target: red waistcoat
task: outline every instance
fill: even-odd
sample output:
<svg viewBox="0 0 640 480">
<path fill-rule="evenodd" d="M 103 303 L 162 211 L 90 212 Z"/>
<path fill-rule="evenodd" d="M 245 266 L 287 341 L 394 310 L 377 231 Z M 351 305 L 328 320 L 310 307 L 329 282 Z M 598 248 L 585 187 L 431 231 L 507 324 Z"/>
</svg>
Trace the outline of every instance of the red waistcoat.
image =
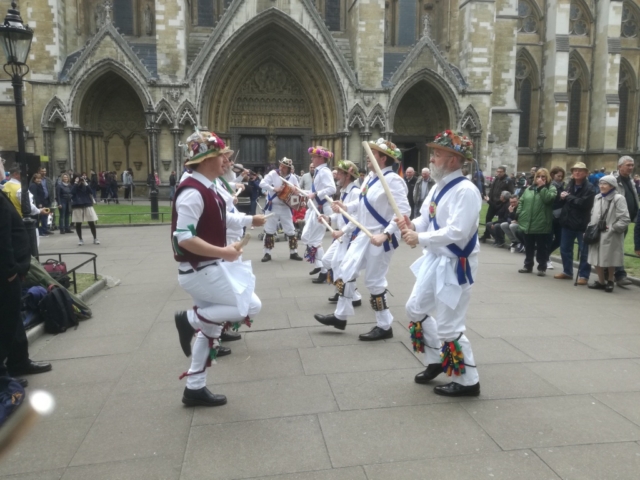
<svg viewBox="0 0 640 480">
<path fill-rule="evenodd" d="M 205 187 L 202 183 L 190 177 L 181 182 L 175 193 L 174 200 L 172 207 L 172 218 L 171 233 L 172 245 L 174 248 L 174 259 L 179 262 L 188 262 L 195 267 L 200 262 L 211 260 L 217 260 L 217 257 L 208 257 L 197 255 L 188 251 L 183 247 L 179 247 L 183 254 L 177 253 L 173 239 L 173 234 L 177 227 L 177 220 L 176 201 L 181 192 L 189 188 L 197 189 L 204 201 L 204 207 L 203 212 L 196 226 L 197 236 L 209 244 L 220 247 L 226 247 L 226 205 L 224 200 L 216 193 L 214 189 Z"/>
</svg>

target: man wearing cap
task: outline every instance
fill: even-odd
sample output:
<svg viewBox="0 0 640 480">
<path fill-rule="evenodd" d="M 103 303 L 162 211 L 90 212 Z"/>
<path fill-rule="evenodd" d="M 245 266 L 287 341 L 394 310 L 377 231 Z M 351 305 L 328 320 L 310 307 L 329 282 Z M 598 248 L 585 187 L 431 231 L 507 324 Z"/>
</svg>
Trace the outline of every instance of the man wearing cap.
<svg viewBox="0 0 640 480">
<path fill-rule="evenodd" d="M 181 347 L 186 356 L 192 356 L 191 366 L 180 378 L 187 377 L 187 383 L 183 394 L 182 403 L 188 406 L 216 406 L 226 404 L 225 395 L 214 395 L 206 387 L 206 369 L 218 355 L 220 336 L 227 323 L 250 323 L 250 319 L 261 310 L 261 302 L 254 292 L 255 278 L 245 263 L 232 263 L 240 257 L 242 250 L 239 244 L 226 245 L 226 203 L 216 189 L 215 181 L 224 174 L 229 162 L 229 156 L 233 153 L 215 133 L 197 132 L 187 139 L 190 158 L 186 163 L 193 173 L 182 181 L 176 191 L 172 212 L 172 244 L 175 260 L 180 262 L 178 280 L 181 287 L 193 297 L 194 309 L 175 313 L 175 321 Z M 197 336 L 192 349 L 191 340 L 197 331 Z"/>
<path fill-rule="evenodd" d="M 331 222 L 337 228 L 332 234 L 334 240 L 325 254 L 323 258 L 323 263 L 330 273 L 337 271 L 349 247 L 352 234 L 356 227 L 345 217 L 341 214 L 337 213 L 333 213 L 330 217 L 325 217 L 326 220 Z M 343 160 L 337 163 L 337 183 L 341 188 L 339 200 L 344 203 L 357 202 L 361 191 L 355 182 L 359 177 L 358 167 L 352 162 L 348 160 Z M 354 306 L 361 306 L 361 294 L 356 290 L 352 302 Z M 339 295 L 337 289 L 335 295 L 328 299 L 330 303 L 338 303 Z M 328 281 L 333 283 L 333 275 L 329 275 Z"/>
<path fill-rule="evenodd" d="M 356 289 L 355 283 L 360 271 L 364 269 L 364 282 L 370 294 L 370 304 L 375 312 L 376 324 L 370 331 L 359 336 L 360 341 L 376 341 L 393 337 L 392 323 L 393 317 L 389 309 L 386 296 L 388 283 L 386 277 L 394 250 L 398 245 L 399 228 L 393 220 L 395 214 L 383 187 L 376 174 L 370 159 L 366 160 L 371 173 L 365 179 L 359 199 L 349 203 L 335 202 L 333 207 L 337 213 L 339 207 L 351 214 L 374 236 L 370 239 L 357 228 L 354 232 L 355 238 L 351 242 L 346 254 L 335 274 L 339 294 L 338 303 L 334 314 L 326 315 L 315 314 L 314 318 L 321 323 L 342 330 L 346 328 L 347 318 L 354 315 L 353 303 Z M 401 158 L 401 152 L 394 144 L 381 138 L 374 142 L 370 142 L 371 148 L 393 197 L 402 215 L 410 216 L 410 208 L 407 197 L 408 190 L 405 181 L 393 171 L 393 165 Z"/>
<path fill-rule="evenodd" d="M 333 197 L 336 191 L 336 185 L 331 171 L 326 164 L 333 157 L 333 153 L 321 146 L 316 146 L 308 149 L 315 171 L 311 191 L 308 195 L 308 201 L 314 202 L 319 214 L 331 215 L 332 211 L 331 207 L 325 196 Z M 308 206 L 305 218 L 305 225 L 301 237 L 302 242 L 307 245 L 304 258 L 315 267 L 309 275 L 319 274 L 316 283 L 324 283 L 327 279 L 327 269 L 323 264 L 322 260 L 324 253 L 322 243 L 325 233 L 325 227 L 319 220 L 314 208 Z"/>
<path fill-rule="evenodd" d="M 303 261 L 297 252 L 297 247 L 298 241 L 292 217 L 292 212 L 290 207 L 278 197 L 278 193 L 280 193 L 286 185 L 281 178 L 284 178 L 293 185 L 298 186 L 298 180 L 296 176 L 292 174 L 293 163 L 291 159 L 284 157 L 279 161 L 280 166 L 279 170 L 272 170 L 265 176 L 259 184 L 260 188 L 268 192 L 266 205 L 264 209 L 266 213 L 272 213 L 273 215 L 267 218 L 264 230 L 265 234 L 264 239 L 264 255 L 261 262 L 267 262 L 271 260 L 271 251 L 274 247 L 278 223 L 282 225 L 283 230 L 289 241 L 290 256 L 290 260 Z"/>
<path fill-rule="evenodd" d="M 435 141 L 426 145 L 434 149 L 431 158 L 431 172 L 436 184 L 423 204 L 419 217 L 410 222 L 406 217 L 403 222 L 403 240 L 410 245 L 421 245 L 424 249 L 423 256 L 410 267 L 417 279 L 405 308 L 411 321 L 410 328 L 415 351 L 425 352 L 426 370 L 416 375 L 415 383 L 426 384 L 442 373 L 455 376 L 456 381 L 434 387 L 435 394 L 447 396 L 476 396 L 480 394 L 479 378 L 470 342 L 464 333 L 466 329 L 466 315 L 470 300 L 471 290 L 478 267 L 478 224 L 482 200 L 476 187 L 462 175 L 461 168 L 465 160 L 473 155 L 473 143 L 466 137 L 447 130 L 435 137 Z"/>
<path fill-rule="evenodd" d="M 563 271 L 555 275 L 554 279 L 564 279 L 569 280 L 573 278 L 573 258 L 574 242 L 578 241 L 580 256 L 580 264 L 578 268 L 578 285 L 587 285 L 592 266 L 587 263 L 588 250 L 583 242 L 583 236 L 589 223 L 594 200 L 597 193 L 596 189 L 587 179 L 589 171 L 583 162 L 578 162 L 571 169 L 572 177 L 565 189 L 560 195 L 560 200 L 562 207 L 560 216 L 561 234 L 561 243 L 560 247 L 563 266 Z"/>
</svg>

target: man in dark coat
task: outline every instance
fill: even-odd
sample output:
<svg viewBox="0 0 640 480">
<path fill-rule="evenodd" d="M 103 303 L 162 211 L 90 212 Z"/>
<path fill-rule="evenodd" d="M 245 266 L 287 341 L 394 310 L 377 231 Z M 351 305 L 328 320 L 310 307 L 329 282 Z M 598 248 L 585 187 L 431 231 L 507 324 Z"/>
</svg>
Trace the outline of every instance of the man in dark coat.
<svg viewBox="0 0 640 480">
<path fill-rule="evenodd" d="M 578 285 L 586 285 L 590 274 L 591 268 L 587 261 L 588 249 L 583 243 L 583 236 L 590 219 L 594 198 L 597 193 L 596 188 L 587 180 L 588 170 L 584 163 L 578 162 L 571 169 L 572 178 L 568 183 L 565 190 L 560 195 L 560 202 L 562 209 L 560 216 L 561 236 L 561 243 L 560 247 L 563 266 L 563 271 L 555 275 L 555 279 L 573 279 L 573 249 L 574 243 L 577 239 L 580 252 L 580 259 Z"/>
<path fill-rule="evenodd" d="M 405 183 L 407 184 L 408 192 L 408 198 L 409 204 L 411 208 L 411 219 L 415 218 L 414 217 L 414 208 L 415 204 L 414 199 L 414 189 L 417 181 L 417 177 L 415 175 L 415 171 L 412 167 L 408 167 L 405 172 Z"/>
<path fill-rule="evenodd" d="M 485 223 L 486 224 L 490 223 L 493 219 L 497 212 L 503 205 L 501 198 L 503 192 L 507 191 L 511 194 L 513 194 L 515 190 L 515 186 L 513 182 L 506 173 L 506 166 L 499 166 L 496 171 L 496 174 L 490 187 L 489 194 L 484 197 L 489 206 L 486 214 Z M 480 241 L 485 241 L 490 235 L 489 231 L 486 228 L 483 235 L 480 239 Z"/>
</svg>

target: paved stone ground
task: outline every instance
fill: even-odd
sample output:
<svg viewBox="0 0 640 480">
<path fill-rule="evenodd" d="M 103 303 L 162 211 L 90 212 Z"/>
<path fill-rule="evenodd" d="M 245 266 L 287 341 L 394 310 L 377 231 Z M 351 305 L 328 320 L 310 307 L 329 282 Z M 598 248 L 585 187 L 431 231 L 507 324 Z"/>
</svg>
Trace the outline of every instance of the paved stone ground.
<svg viewBox="0 0 640 480">
<path fill-rule="evenodd" d="M 180 402 L 183 384 L 177 377 L 189 365 L 179 347 L 173 320 L 174 311 L 191 305 L 186 294 L 176 284 L 176 266 L 170 256 L 167 227 L 99 229 L 102 246 L 86 245 L 81 250 L 99 252 L 99 272 L 122 279 L 121 287 L 103 291 L 91 301 L 95 317 L 61 336 L 40 338 L 31 348 L 33 359 L 53 361 L 53 372 L 29 378 L 32 387 L 48 389 L 58 399 L 55 414 L 36 425 L 23 442 L 0 462 L 0 476 L 23 479 L 208 479 L 268 478 L 310 480 L 460 478 L 481 479 L 637 479 L 640 465 L 640 335 L 637 286 L 608 294 L 575 287 L 569 282 L 516 273 L 523 257 L 483 246 L 480 269 L 469 312 L 469 334 L 480 370 L 482 394 L 478 399 L 446 399 L 412 382 L 422 363 L 411 351 L 403 307 L 414 281 L 408 267 L 419 252 L 403 246 L 397 251 L 389 277 L 395 339 L 370 345 L 359 342 L 356 335 L 369 329 L 374 315 L 364 304 L 344 333 L 316 325 L 312 313 L 332 311 L 326 300 L 333 289 L 311 284 L 307 265 L 286 260 L 286 243 L 276 243 L 274 262 L 262 265 L 259 241 L 250 243 L 245 256 L 253 260 L 264 309 L 242 341 L 229 344 L 234 352 L 209 371 L 209 389 L 228 395 L 229 405 L 217 408 L 184 408 Z M 78 251 L 74 236 L 55 236 L 42 240 L 41 251 Z"/>
</svg>

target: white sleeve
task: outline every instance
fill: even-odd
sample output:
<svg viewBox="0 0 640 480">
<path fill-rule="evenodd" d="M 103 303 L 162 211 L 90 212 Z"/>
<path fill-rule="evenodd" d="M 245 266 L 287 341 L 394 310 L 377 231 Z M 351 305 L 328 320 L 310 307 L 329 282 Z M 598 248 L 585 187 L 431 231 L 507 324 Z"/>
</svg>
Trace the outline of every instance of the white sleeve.
<svg viewBox="0 0 640 480">
<path fill-rule="evenodd" d="M 334 195 L 336 191 L 335 182 L 332 175 L 330 170 L 327 168 L 323 168 L 316 173 L 316 177 L 314 181 L 316 188 L 316 194 L 319 199 L 324 200 L 325 195 L 330 197 Z"/>
<path fill-rule="evenodd" d="M 40 215 L 40 209 L 35 206 L 33 195 L 30 191 L 29 193 L 30 207 L 31 210 L 29 214 L 33 216 Z M 21 199 L 21 188 L 17 190 L 16 194 L 17 198 Z"/>
<path fill-rule="evenodd" d="M 408 189 L 405 181 L 399 176 L 392 174 L 390 179 L 388 182 L 389 188 L 401 214 L 404 216 L 410 216 L 411 210 L 408 200 Z M 400 230 L 396 222 L 392 219 L 389 224 L 384 230 L 385 233 L 400 234 Z M 393 217 L 395 219 L 395 212 Z"/>
<path fill-rule="evenodd" d="M 191 231 L 191 229 L 195 230 L 204 209 L 204 202 L 199 192 L 193 188 L 186 188 L 178 197 L 176 201 L 177 222 L 176 229 L 174 236 L 179 243 L 195 236 Z"/>
<path fill-rule="evenodd" d="M 270 192 L 274 192 L 274 188 L 272 184 L 273 180 L 272 179 L 273 176 L 275 171 L 272 171 L 267 174 L 260 182 L 259 187 L 264 190 L 266 190 Z"/>
</svg>

